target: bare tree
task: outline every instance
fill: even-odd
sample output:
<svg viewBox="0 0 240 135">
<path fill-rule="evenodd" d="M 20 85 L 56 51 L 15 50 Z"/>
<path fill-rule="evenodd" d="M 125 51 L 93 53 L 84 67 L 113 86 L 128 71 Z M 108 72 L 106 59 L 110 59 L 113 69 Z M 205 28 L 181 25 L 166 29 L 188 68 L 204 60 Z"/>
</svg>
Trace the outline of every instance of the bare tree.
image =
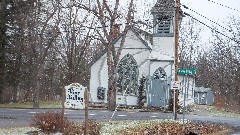
<svg viewBox="0 0 240 135">
<path fill-rule="evenodd" d="M 5 86 L 7 90 L 2 90 L 5 98 L 7 103 L 11 100 L 16 101 L 30 101 L 34 100 L 34 107 L 38 109 L 38 103 L 40 99 L 53 99 L 56 94 L 62 94 L 57 91 L 66 81 L 64 76 L 69 76 L 66 78 L 72 78 L 72 81 L 77 81 L 86 84 L 89 76 L 86 67 L 87 63 L 86 54 L 87 46 L 89 43 L 90 36 L 82 35 L 79 31 L 83 28 L 82 24 L 86 22 L 78 21 L 79 13 L 71 12 L 70 16 L 67 16 L 63 11 L 67 10 L 60 4 L 64 1 L 57 1 L 53 0 L 49 2 L 37 0 L 35 1 L 23 1 L 25 2 L 14 1 L 11 5 L 14 10 L 11 11 L 11 21 L 9 21 L 11 27 L 5 29 L 11 33 L 11 35 L 8 49 L 9 54 L 7 54 L 8 64 L 4 64 L 7 70 L 5 71 L 6 75 L 2 76 L 2 80 L 6 80 Z M 72 12 L 77 8 L 71 7 Z M 64 22 L 71 19 L 71 23 Z M 74 20 L 71 17 L 75 14 Z M 58 41 L 65 41 L 61 42 Z"/>
<path fill-rule="evenodd" d="M 43 75 L 44 69 L 44 64 L 49 52 L 49 49 L 55 44 L 53 44 L 57 36 L 59 31 L 58 26 L 59 22 L 52 22 L 53 18 L 56 14 L 58 8 L 57 7 L 58 1 L 53 0 L 46 2 L 37 0 L 36 4 L 35 9 L 31 17 L 33 17 L 31 19 L 33 22 L 34 28 L 32 29 L 34 33 L 32 36 L 35 42 L 32 43 L 35 43 L 31 45 L 32 53 L 36 61 L 33 66 L 34 66 L 35 76 L 34 83 L 35 81 L 36 85 L 34 92 L 33 101 L 33 108 L 39 108 L 39 96 L 42 84 Z"/>
<path fill-rule="evenodd" d="M 59 47 L 55 47 L 55 49 L 58 53 L 63 61 L 63 62 L 65 66 L 66 76 L 65 83 L 71 83 L 76 82 L 80 83 L 85 86 L 88 84 L 88 75 L 89 73 L 87 67 L 87 57 L 86 57 L 88 49 L 89 43 L 90 43 L 92 39 L 89 35 L 91 30 L 85 28 L 87 27 L 83 25 L 87 23 L 87 22 L 89 14 L 84 15 L 82 16 L 78 16 L 83 12 L 71 5 L 71 2 L 66 3 L 62 2 L 60 8 L 58 16 L 58 18 L 60 21 L 60 28 L 62 31 L 59 39 L 62 43 L 59 43 Z M 89 26 L 93 25 L 93 23 Z"/>
<path fill-rule="evenodd" d="M 200 42 L 201 37 L 200 36 L 201 28 L 200 28 L 198 23 L 197 23 L 192 19 L 188 20 L 187 20 L 181 25 L 180 30 L 180 36 L 179 43 L 180 41 L 179 52 L 179 56 L 180 62 L 179 67 L 183 68 L 192 67 L 193 65 L 193 63 L 196 59 L 199 47 L 201 43 Z"/>
<path fill-rule="evenodd" d="M 125 15 L 121 13 L 120 4 L 119 0 L 108 1 L 104 0 L 100 1 L 101 0 L 97 0 L 96 3 L 87 3 L 89 4 L 81 3 L 75 3 L 75 5 L 79 8 L 83 9 L 90 13 L 96 18 L 96 22 L 98 29 L 95 30 L 95 33 L 94 38 L 97 39 L 105 46 L 107 54 L 108 76 L 108 95 L 109 110 L 114 110 L 116 106 L 116 68 L 119 61 L 119 57 L 120 57 L 124 42 L 125 42 L 126 35 L 128 31 L 133 23 L 134 15 L 134 1 L 130 0 L 128 6 L 127 11 Z M 114 37 L 114 27 L 120 23 L 124 23 L 122 25 L 123 29 L 121 41 L 120 46 L 120 48 L 116 50 L 113 45 Z"/>
<path fill-rule="evenodd" d="M 197 65 L 197 85 L 200 86 L 209 87 L 213 89 L 215 97 L 215 103 L 217 106 L 224 107 L 226 111 L 230 110 L 239 110 L 239 83 L 237 83 L 239 80 L 239 62 L 240 64 L 239 53 L 239 31 L 236 29 L 239 29 L 239 20 L 230 17 L 229 22 L 229 31 L 223 32 L 221 33 L 213 31 L 213 35 L 214 39 L 210 44 L 212 45 L 211 50 L 206 51 L 198 58 Z"/>
</svg>

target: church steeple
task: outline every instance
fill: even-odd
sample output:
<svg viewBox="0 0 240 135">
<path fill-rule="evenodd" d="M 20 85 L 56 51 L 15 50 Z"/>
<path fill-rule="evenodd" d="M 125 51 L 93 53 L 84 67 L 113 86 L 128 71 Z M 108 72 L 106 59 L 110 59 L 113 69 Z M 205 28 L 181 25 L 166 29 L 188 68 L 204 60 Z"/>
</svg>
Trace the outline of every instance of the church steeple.
<svg viewBox="0 0 240 135">
<path fill-rule="evenodd" d="M 154 6 L 151 11 L 151 12 L 153 16 L 153 34 L 156 34 L 160 36 L 174 36 L 173 32 L 173 28 L 174 24 L 173 21 L 175 9 L 174 7 L 175 3 L 174 0 L 157 0 L 156 4 Z"/>
</svg>

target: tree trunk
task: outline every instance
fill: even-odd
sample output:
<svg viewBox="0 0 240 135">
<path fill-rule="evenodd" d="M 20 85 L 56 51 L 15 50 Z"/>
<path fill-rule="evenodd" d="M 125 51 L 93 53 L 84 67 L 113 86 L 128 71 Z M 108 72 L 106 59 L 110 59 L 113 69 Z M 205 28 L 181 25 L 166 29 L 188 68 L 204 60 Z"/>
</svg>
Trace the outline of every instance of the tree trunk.
<svg viewBox="0 0 240 135">
<path fill-rule="evenodd" d="M 36 86 L 34 93 L 33 102 L 33 108 L 37 108 L 38 109 L 39 108 L 39 104 L 40 96 L 39 98 L 40 92 L 40 91 L 42 83 L 42 79 L 43 75 L 44 65 L 43 64 L 39 64 L 39 66 L 36 79 L 37 79 L 36 82 L 37 83 Z"/>
<path fill-rule="evenodd" d="M 114 111 L 116 108 L 116 77 L 115 66 L 114 68 L 113 64 L 111 64 L 108 69 L 109 73 L 108 88 L 108 96 L 109 94 L 108 98 L 108 102 L 109 106 L 108 106 L 109 108 L 108 109 L 112 111 Z"/>
</svg>

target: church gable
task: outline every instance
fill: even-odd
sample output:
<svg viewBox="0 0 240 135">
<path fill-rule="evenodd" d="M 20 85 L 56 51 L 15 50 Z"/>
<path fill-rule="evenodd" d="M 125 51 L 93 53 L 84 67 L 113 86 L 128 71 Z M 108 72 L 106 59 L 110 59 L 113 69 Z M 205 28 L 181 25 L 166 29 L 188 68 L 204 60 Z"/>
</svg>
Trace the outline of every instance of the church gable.
<svg viewBox="0 0 240 135">
<path fill-rule="evenodd" d="M 126 36 L 126 38 L 122 49 L 125 51 L 127 51 L 124 49 L 140 49 L 149 50 L 150 53 L 151 47 L 150 39 L 145 39 L 141 38 L 144 37 L 138 32 L 140 31 L 137 31 L 133 28 L 129 30 Z M 121 40 L 122 38 L 122 34 L 121 34 L 114 40 L 113 44 L 117 51 L 120 47 Z M 105 48 L 105 50 L 90 62 L 89 65 L 90 67 L 94 64 L 104 55 L 105 55 L 107 50 Z"/>
<path fill-rule="evenodd" d="M 143 39 L 138 32 L 133 29 L 129 30 L 126 36 L 126 38 L 124 44 L 123 49 L 147 49 L 151 50 L 150 46 L 149 46 L 148 42 Z M 120 46 L 121 40 L 122 38 L 120 34 L 118 41 L 117 39 L 116 42 L 114 44 L 115 48 L 119 48 Z"/>
</svg>

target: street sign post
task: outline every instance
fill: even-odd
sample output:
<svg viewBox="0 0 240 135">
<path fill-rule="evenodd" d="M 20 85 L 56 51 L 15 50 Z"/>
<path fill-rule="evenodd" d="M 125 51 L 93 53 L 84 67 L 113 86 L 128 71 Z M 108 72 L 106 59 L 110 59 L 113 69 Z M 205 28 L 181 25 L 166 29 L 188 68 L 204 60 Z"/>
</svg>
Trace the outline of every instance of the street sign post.
<svg viewBox="0 0 240 135">
<path fill-rule="evenodd" d="M 180 81 L 172 81 L 171 84 L 171 89 L 174 90 L 174 105 L 173 109 L 174 115 L 174 120 L 178 119 L 177 118 L 176 107 L 177 105 L 176 100 L 177 96 L 176 98 L 177 94 L 176 96 L 176 91 L 180 90 L 181 86 L 180 85 Z"/>
<path fill-rule="evenodd" d="M 195 75 L 196 74 L 196 70 L 192 68 L 178 68 L 178 75 Z"/>
<path fill-rule="evenodd" d="M 179 90 L 180 88 L 180 81 L 172 81 L 171 88 L 171 89 L 175 90 Z"/>
</svg>

